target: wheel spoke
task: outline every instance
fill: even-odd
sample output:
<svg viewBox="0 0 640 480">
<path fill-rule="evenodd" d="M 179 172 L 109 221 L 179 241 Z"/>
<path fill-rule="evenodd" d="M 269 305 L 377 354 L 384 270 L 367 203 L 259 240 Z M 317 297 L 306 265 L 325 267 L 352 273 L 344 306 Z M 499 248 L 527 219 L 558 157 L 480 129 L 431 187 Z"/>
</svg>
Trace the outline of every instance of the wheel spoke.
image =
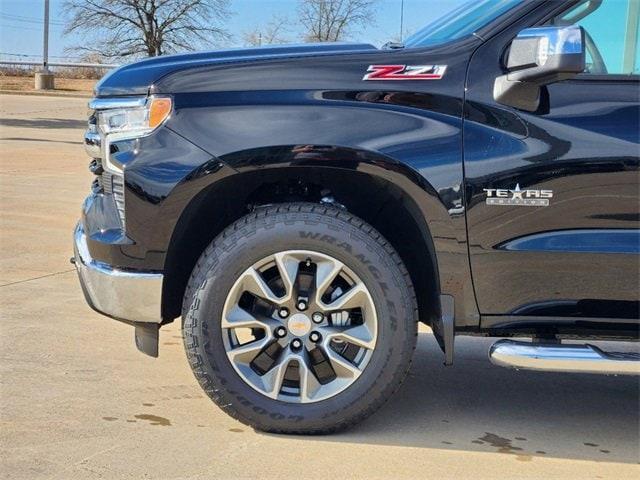
<svg viewBox="0 0 640 480">
<path fill-rule="evenodd" d="M 337 376 L 355 379 L 361 374 L 361 370 L 355 365 L 346 359 L 329 347 L 324 349 L 324 351 L 326 356 L 329 360 Z"/>
<path fill-rule="evenodd" d="M 312 401 L 315 395 L 322 386 L 302 356 L 298 356 L 299 379 L 300 401 L 304 403 Z"/>
<path fill-rule="evenodd" d="M 267 331 L 271 331 L 279 325 L 279 322 L 272 319 L 258 319 L 250 313 L 236 304 L 227 312 L 223 316 L 221 324 L 222 328 L 260 328 Z"/>
<path fill-rule="evenodd" d="M 366 287 L 361 283 L 357 283 L 351 287 L 348 291 L 330 303 L 325 305 L 326 310 L 346 310 L 366 306 L 368 302 L 368 293 Z"/>
<path fill-rule="evenodd" d="M 317 262 L 316 275 L 316 303 L 320 305 L 322 296 L 330 284 L 337 276 L 343 268 L 343 264 L 336 260 L 326 260 L 324 261 Z"/>
<path fill-rule="evenodd" d="M 270 336 L 266 336 L 263 338 L 237 347 L 227 351 L 227 355 L 233 363 L 249 364 L 271 340 Z"/>
<path fill-rule="evenodd" d="M 275 261 L 285 288 L 285 297 L 279 301 L 287 301 L 292 297 L 299 267 L 300 259 L 286 253 L 279 253 L 274 255 Z"/>
<path fill-rule="evenodd" d="M 291 361 L 291 356 L 283 353 L 277 364 L 273 367 L 261 377 L 262 379 L 264 390 L 269 397 L 276 399 L 282 387 L 282 385 L 287 368 Z"/>
<path fill-rule="evenodd" d="M 241 283 L 243 290 L 247 291 L 271 303 L 279 303 L 280 298 L 275 295 L 271 289 L 262 278 L 261 276 L 255 268 L 249 268 L 243 275 Z"/>
<path fill-rule="evenodd" d="M 334 327 L 320 327 L 319 329 L 323 336 L 328 341 L 335 339 L 342 340 L 367 349 L 371 350 L 375 347 L 376 339 L 375 337 L 366 324 L 365 324 L 343 329 Z"/>
</svg>

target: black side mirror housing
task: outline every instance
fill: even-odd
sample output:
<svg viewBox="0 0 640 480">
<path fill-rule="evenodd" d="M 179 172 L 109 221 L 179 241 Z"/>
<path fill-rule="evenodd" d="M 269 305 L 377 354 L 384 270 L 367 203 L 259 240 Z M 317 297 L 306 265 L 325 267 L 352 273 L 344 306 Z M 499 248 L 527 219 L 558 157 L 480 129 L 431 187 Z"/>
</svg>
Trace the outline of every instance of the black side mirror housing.
<svg viewBox="0 0 640 480">
<path fill-rule="evenodd" d="M 578 26 L 548 27 L 531 28 L 521 31 L 513 41 L 508 54 L 506 65 L 508 73 L 495 79 L 493 96 L 497 102 L 523 110 L 532 112 L 538 110 L 540 103 L 540 87 L 573 77 L 585 70 L 585 36 L 583 28 Z"/>
</svg>

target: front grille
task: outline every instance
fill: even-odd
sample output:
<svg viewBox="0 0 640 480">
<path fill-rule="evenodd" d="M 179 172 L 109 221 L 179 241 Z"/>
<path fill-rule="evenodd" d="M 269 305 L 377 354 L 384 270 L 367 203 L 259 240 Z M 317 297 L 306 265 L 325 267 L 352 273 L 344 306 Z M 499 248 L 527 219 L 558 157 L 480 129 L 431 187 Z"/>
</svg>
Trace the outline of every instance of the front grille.
<svg viewBox="0 0 640 480">
<path fill-rule="evenodd" d="M 124 186 L 124 181 L 122 176 L 116 175 L 112 175 L 112 191 L 116 206 L 121 220 L 124 226 L 125 219 Z"/>
<path fill-rule="evenodd" d="M 123 225 L 125 221 L 125 216 L 124 185 L 124 181 L 122 176 L 104 170 L 100 178 L 104 194 L 112 196 L 116 206 L 119 215 Z"/>
<path fill-rule="evenodd" d="M 97 120 L 94 113 L 89 120 L 89 127 L 85 135 L 85 146 L 93 147 L 87 149 L 87 153 L 92 157 L 89 164 L 89 170 L 97 177 L 92 181 L 91 189 L 94 194 L 103 194 L 112 198 L 120 219 L 123 228 L 125 224 L 124 180 L 122 175 L 108 171 L 103 165 L 102 159 L 97 157 L 105 155 L 104 148 L 95 148 L 103 144 L 104 139 L 98 132 L 95 124 Z"/>
<path fill-rule="evenodd" d="M 110 195 L 112 195 L 112 177 L 113 175 L 109 172 L 105 170 L 100 177 L 103 188 L 104 193 Z"/>
</svg>

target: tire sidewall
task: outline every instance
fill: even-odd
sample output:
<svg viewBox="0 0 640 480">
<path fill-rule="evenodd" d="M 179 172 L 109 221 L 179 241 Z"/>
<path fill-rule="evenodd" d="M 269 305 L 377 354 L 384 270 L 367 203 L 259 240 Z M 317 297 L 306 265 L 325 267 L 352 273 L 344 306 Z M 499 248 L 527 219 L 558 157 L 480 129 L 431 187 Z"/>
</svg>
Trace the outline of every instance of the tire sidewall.
<svg viewBox="0 0 640 480">
<path fill-rule="evenodd" d="M 410 296 L 401 270 L 392 257 L 373 236 L 380 236 L 369 226 L 366 230 L 340 218 L 340 212 L 331 210 L 329 215 L 310 212 L 276 213 L 262 212 L 249 221 L 243 222 L 229 234 L 218 237 L 209 248 L 199 270 L 191 277 L 196 289 L 191 299 L 186 298 L 185 307 L 190 302 L 184 324 L 196 341 L 187 347 L 188 355 L 195 355 L 201 359 L 199 380 L 205 389 L 216 388 L 219 400 L 232 404 L 241 419 L 261 429 L 272 430 L 274 425 L 283 430 L 299 429 L 303 430 L 326 429 L 328 423 L 336 425 L 352 421 L 364 412 L 369 403 L 389 394 L 388 387 L 407 363 L 406 352 L 412 353 L 415 340 L 415 323 Z M 309 250 L 328 255 L 342 262 L 362 280 L 373 298 L 378 320 L 377 343 L 370 359 L 359 378 L 336 396 L 317 402 L 298 404 L 271 399 L 252 388 L 236 372 L 226 354 L 221 326 L 222 311 L 229 291 L 241 274 L 255 263 L 273 254 L 286 250 Z"/>
</svg>

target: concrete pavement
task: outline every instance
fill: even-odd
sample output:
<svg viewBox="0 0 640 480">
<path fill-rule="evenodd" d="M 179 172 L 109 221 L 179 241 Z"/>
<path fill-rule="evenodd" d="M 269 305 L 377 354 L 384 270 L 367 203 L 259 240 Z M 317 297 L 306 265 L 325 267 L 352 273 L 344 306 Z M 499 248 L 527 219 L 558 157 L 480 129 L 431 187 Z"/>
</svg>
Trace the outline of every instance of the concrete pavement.
<svg viewBox="0 0 640 480">
<path fill-rule="evenodd" d="M 160 359 L 152 359 L 136 352 L 132 328 L 96 314 L 86 306 L 69 259 L 71 252 L 71 233 L 91 178 L 80 141 L 85 122 L 86 99 L 0 95 L 0 478 L 45 479 L 138 478 L 340 478 L 513 478 L 612 479 L 639 478 L 639 384 L 636 378 L 587 375 L 516 372 L 492 366 L 486 357 L 491 340 L 458 337 L 455 366 L 445 368 L 432 335 L 422 330 L 409 379 L 381 411 L 357 428 L 334 436 L 300 437 L 261 434 L 229 418 L 202 394 L 186 363 L 178 322 L 161 329 Z"/>
</svg>

